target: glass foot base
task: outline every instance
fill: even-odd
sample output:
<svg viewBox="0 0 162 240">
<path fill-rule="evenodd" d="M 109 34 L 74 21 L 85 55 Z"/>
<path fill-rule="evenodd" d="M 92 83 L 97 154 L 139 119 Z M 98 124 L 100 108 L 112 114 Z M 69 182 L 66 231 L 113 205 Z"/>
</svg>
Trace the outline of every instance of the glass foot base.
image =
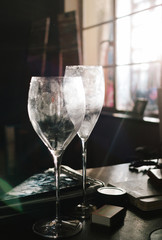
<svg viewBox="0 0 162 240">
<path fill-rule="evenodd" d="M 44 237 L 49 238 L 53 238 L 53 239 L 69 237 L 74 235 L 78 233 L 82 230 L 82 223 L 78 220 L 62 220 L 59 224 L 57 221 L 57 225 L 55 220 L 40 220 L 33 225 L 33 231 L 37 234 Z"/>
<path fill-rule="evenodd" d="M 82 219 L 86 219 L 90 218 L 93 211 L 96 210 L 96 207 L 90 204 L 86 205 L 82 204 L 80 204 L 76 206 L 76 211 L 77 217 L 80 217 Z"/>
<path fill-rule="evenodd" d="M 161 240 L 162 238 L 162 228 L 155 230 L 150 234 L 150 238 L 148 239 L 153 240 Z"/>
</svg>

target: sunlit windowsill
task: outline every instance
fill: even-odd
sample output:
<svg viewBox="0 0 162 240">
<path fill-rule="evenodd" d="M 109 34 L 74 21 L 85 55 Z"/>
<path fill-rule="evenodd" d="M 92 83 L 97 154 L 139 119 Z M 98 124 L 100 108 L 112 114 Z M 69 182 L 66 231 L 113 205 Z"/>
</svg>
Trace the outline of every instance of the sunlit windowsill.
<svg viewBox="0 0 162 240">
<path fill-rule="evenodd" d="M 129 119 L 140 121 L 148 122 L 153 123 L 158 123 L 160 122 L 159 118 L 155 117 L 151 117 L 147 116 L 142 117 L 129 113 L 113 112 L 106 110 L 103 109 L 102 114 L 105 115 L 114 117 L 118 118 Z"/>
<path fill-rule="evenodd" d="M 159 123 L 160 122 L 159 118 L 151 117 L 143 117 L 143 120 L 149 122 Z"/>
</svg>

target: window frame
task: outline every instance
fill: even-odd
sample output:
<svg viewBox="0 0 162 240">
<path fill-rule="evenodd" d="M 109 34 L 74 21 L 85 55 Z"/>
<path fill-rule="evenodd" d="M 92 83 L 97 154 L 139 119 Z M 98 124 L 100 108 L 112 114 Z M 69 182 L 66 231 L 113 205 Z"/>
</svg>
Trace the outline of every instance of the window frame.
<svg viewBox="0 0 162 240">
<path fill-rule="evenodd" d="M 110 112 L 128 112 L 130 111 L 121 110 L 117 110 L 116 101 L 117 96 L 116 93 L 116 84 L 117 80 L 116 71 L 117 67 L 122 66 L 133 66 L 137 64 L 142 64 L 147 63 L 145 62 L 133 63 L 131 62 L 127 64 L 117 64 L 116 53 L 116 42 L 117 38 L 116 33 L 116 27 L 117 21 L 121 19 L 126 17 L 130 17 L 136 14 L 137 14 L 153 9 L 157 7 L 162 6 L 162 3 L 143 9 L 131 12 L 131 13 L 124 15 L 120 16 L 116 16 L 116 8 L 117 0 L 114 0 L 113 3 L 113 15 L 112 19 L 104 22 L 101 22 L 97 24 L 86 27 L 83 27 L 83 0 L 81 0 L 82 4 L 82 11 L 80 15 L 82 16 L 82 35 L 83 37 L 84 31 L 89 30 L 96 27 L 100 26 L 107 23 L 108 24 L 113 24 L 113 38 L 114 56 L 113 64 L 109 65 L 103 65 L 103 69 L 109 69 L 110 67 L 113 68 L 114 88 L 114 94 L 113 98 L 114 106 L 112 107 L 104 106 L 104 109 L 109 111 Z M 159 61 L 161 65 L 161 75 L 160 84 L 162 87 L 162 58 L 161 56 L 161 61 Z M 158 117 L 158 115 L 154 114 L 153 115 L 154 117 Z M 150 61 L 146 62 L 148 63 L 153 63 Z M 82 39 L 82 41 L 84 41 L 83 38 Z M 146 115 L 149 116 L 151 115 Z M 84 52 L 83 53 L 84 55 Z"/>
</svg>

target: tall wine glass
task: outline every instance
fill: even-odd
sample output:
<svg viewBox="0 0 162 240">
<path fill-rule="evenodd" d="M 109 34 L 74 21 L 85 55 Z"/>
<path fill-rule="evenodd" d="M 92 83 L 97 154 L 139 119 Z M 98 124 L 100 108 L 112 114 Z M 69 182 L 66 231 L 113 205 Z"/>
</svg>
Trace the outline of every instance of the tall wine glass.
<svg viewBox="0 0 162 240">
<path fill-rule="evenodd" d="M 54 165 L 55 169 L 56 187 L 56 215 L 55 219 L 50 220 L 41 220 L 34 224 L 33 228 L 34 232 L 42 236 L 52 238 L 68 237 L 73 235 L 79 232 L 82 228 L 82 224 L 77 220 L 65 220 L 61 218 L 60 213 L 60 204 L 59 181 L 59 176 L 61 160 L 61 156 L 68 145 L 77 133 L 81 125 L 85 112 L 85 95 L 82 80 L 80 77 L 32 77 L 29 90 L 28 101 L 28 111 L 30 120 L 34 129 L 38 135 L 47 147 L 51 153 L 53 157 Z"/>
<path fill-rule="evenodd" d="M 83 200 L 82 204 L 79 204 L 77 208 L 80 216 L 84 219 L 89 217 L 92 210 L 92 206 L 91 205 L 87 203 L 86 196 L 86 175 L 87 153 L 87 141 L 98 119 L 103 105 L 104 99 L 105 88 L 103 70 L 101 66 L 83 66 L 79 65 L 81 66 L 66 66 L 65 72 L 65 76 L 81 76 L 83 81 L 84 91 L 85 89 L 86 109 L 85 116 L 83 121 L 81 127 L 78 132 L 78 136 L 80 137 L 82 145 L 82 161 L 83 167 L 82 171 L 83 181 Z"/>
</svg>

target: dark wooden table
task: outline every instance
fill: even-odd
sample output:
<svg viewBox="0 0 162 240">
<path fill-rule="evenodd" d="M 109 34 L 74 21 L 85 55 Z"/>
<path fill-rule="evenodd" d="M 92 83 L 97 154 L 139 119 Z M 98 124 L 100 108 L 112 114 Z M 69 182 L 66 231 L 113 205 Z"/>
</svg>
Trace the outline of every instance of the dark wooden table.
<svg viewBox="0 0 162 240">
<path fill-rule="evenodd" d="M 141 240 L 148 240 L 150 232 L 151 232 L 156 229 L 161 228 L 162 228 L 162 211 L 160 210 L 149 212 L 144 212 L 132 206 L 129 206 L 126 215 L 123 226 L 115 230 L 107 230 L 109 235 L 109 238 L 108 235 L 106 239 L 106 237 L 101 231 L 100 234 L 96 234 L 94 239 L 102 239 L 121 240 L 125 240 L 129 239 L 134 240 L 140 239 Z M 117 185 L 114 183 L 133 181 L 142 183 L 144 181 L 149 178 L 148 177 L 146 173 L 145 175 L 143 172 L 136 173 L 138 172 L 133 172 L 129 170 L 129 164 L 119 164 L 121 165 L 117 165 L 92 169 L 88 169 L 87 171 L 87 175 L 93 178 L 97 178 L 105 182 L 106 185 L 111 184 Z"/>
<path fill-rule="evenodd" d="M 110 228 L 92 224 L 90 220 L 83 221 L 83 229 L 80 233 L 73 237 L 68 239 L 75 240 L 82 240 L 80 239 L 89 240 L 137 240 L 148 240 L 150 232 L 158 228 L 162 227 L 162 211 L 156 211 L 147 213 L 147 214 L 135 208 L 130 206 L 128 208 L 124 222 L 120 227 Z M 33 213 L 31 217 L 29 214 L 26 218 L 19 217 L 13 218 L 0 225 L 0 239 L 3 240 L 18 239 L 29 240 L 43 239 L 38 236 L 34 234 L 32 230 L 32 226 L 37 216 L 34 217 Z M 135 173 L 129 171 L 128 164 L 115 165 L 117 166 L 104 167 L 91 169 L 87 169 L 87 175 L 91 177 L 99 179 L 103 181 L 107 184 L 112 182 L 116 182 L 132 180 L 140 180 L 142 185 L 142 179 L 147 178 L 147 175 L 143 175 L 143 173 Z"/>
</svg>

